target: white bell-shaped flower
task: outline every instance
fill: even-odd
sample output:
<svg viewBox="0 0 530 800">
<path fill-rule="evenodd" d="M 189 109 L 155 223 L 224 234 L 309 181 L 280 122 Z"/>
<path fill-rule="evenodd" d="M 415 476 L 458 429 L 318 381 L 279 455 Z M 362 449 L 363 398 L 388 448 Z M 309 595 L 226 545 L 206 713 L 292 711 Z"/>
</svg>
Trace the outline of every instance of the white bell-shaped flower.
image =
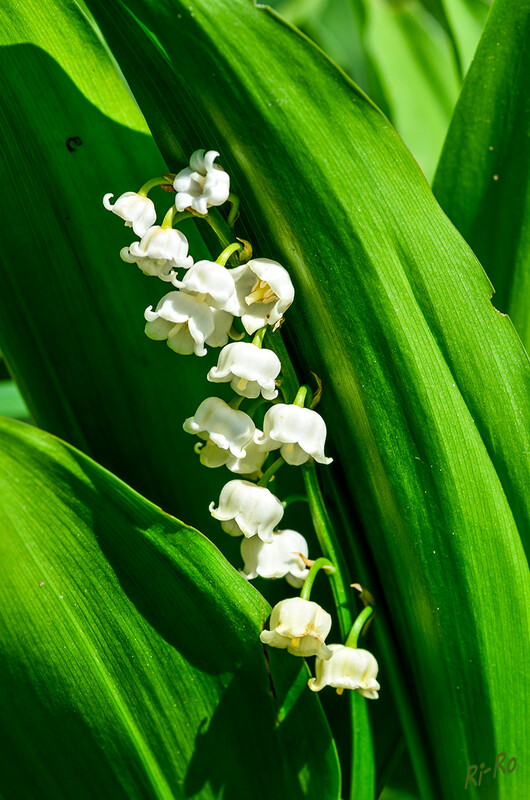
<svg viewBox="0 0 530 800">
<path fill-rule="evenodd" d="M 296 588 L 301 588 L 309 571 L 305 565 L 301 555 L 308 557 L 308 547 L 307 542 L 301 534 L 293 530 L 286 529 L 274 532 L 272 543 L 266 543 L 255 537 L 244 539 L 241 544 L 241 554 L 244 561 L 244 568 L 240 573 L 249 580 L 258 576 L 270 579 L 276 579 L 285 577 L 288 583 Z"/>
<path fill-rule="evenodd" d="M 186 419 L 183 425 L 184 431 L 197 435 L 203 439 L 210 440 L 220 448 L 228 451 L 237 458 L 245 459 L 246 453 L 245 446 L 252 441 L 255 430 L 255 426 L 251 418 L 243 412 L 232 408 L 222 399 L 215 397 L 209 397 L 202 402 L 197 409 L 194 416 Z"/>
<path fill-rule="evenodd" d="M 263 630 L 260 635 L 261 641 L 271 646 L 279 648 L 286 648 L 290 654 L 306 657 L 316 655 L 322 659 L 330 659 L 333 652 L 325 646 L 324 642 L 332 623 L 331 616 L 315 602 L 296 597 L 281 601 L 273 608 L 270 619 L 270 631 Z"/>
<path fill-rule="evenodd" d="M 156 211 L 155 206 L 152 200 L 146 196 L 138 194 L 134 192 L 126 192 L 119 196 L 112 206 L 109 201 L 115 196 L 111 193 L 106 194 L 103 199 L 103 203 L 105 208 L 125 220 L 125 226 L 133 228 L 135 234 L 141 237 L 146 233 L 147 229 L 154 225 L 156 221 Z"/>
<path fill-rule="evenodd" d="M 221 466 L 225 466 L 234 473 L 248 476 L 257 477 L 261 476 L 261 469 L 268 455 L 269 451 L 251 441 L 245 445 L 245 458 L 240 458 L 236 457 L 228 450 L 220 448 L 209 439 L 205 444 L 196 449 L 200 456 L 200 461 L 202 465 L 210 468 L 217 468 Z"/>
<path fill-rule="evenodd" d="M 228 199 L 230 192 L 230 177 L 219 165 L 213 163 L 220 154 L 216 151 L 196 150 L 190 158 L 190 166 L 182 170 L 176 175 L 173 185 L 177 193 L 175 203 L 178 211 L 182 211 L 190 207 L 201 215 L 206 215 L 209 207 L 222 205 Z"/>
<path fill-rule="evenodd" d="M 225 311 L 215 308 L 211 308 L 214 321 L 214 331 L 206 339 L 206 344 L 213 347 L 222 347 L 227 344 L 229 337 L 236 338 L 238 334 L 233 329 L 233 315 Z"/>
<path fill-rule="evenodd" d="M 221 490 L 218 509 L 212 501 L 209 507 L 211 515 L 222 522 L 223 530 L 233 536 L 243 535 L 247 537 L 257 536 L 265 542 L 271 542 L 273 538 L 273 532 L 283 517 L 284 509 L 280 500 L 268 489 L 244 480 L 231 480 Z"/>
<path fill-rule="evenodd" d="M 324 660 L 317 657 L 315 664 L 316 678 L 311 678 L 307 683 L 312 691 L 319 691 L 327 685 L 335 687 L 340 695 L 344 689 L 356 690 L 365 697 L 371 699 L 377 699 L 380 685 L 376 679 L 378 671 L 378 664 L 375 658 L 369 651 L 354 648 L 339 644 L 332 644 L 328 646 L 332 654 L 330 659 Z"/>
<path fill-rule="evenodd" d="M 293 301 L 294 297 L 294 288 L 287 270 L 278 263 L 269 259 L 252 259 L 245 264 L 230 270 L 235 282 L 236 293 L 225 308 L 236 316 L 241 317 L 242 323 L 247 333 L 251 335 L 265 325 L 277 325 Z"/>
<path fill-rule="evenodd" d="M 187 355 L 193 353 L 200 357 L 206 355 L 205 343 L 214 333 L 215 327 L 214 312 L 205 303 L 191 295 L 175 291 L 166 294 L 159 302 L 154 312 L 152 306 L 148 307 L 144 314 L 146 321 L 145 332 L 148 337 L 155 340 L 166 340 L 169 347 L 179 354 Z"/>
<path fill-rule="evenodd" d="M 280 449 L 280 453 L 287 463 L 294 465 L 302 465 L 312 456 L 317 462 L 324 464 L 330 464 L 333 460 L 325 456 L 324 451 L 326 435 L 326 426 L 322 417 L 313 410 L 290 404 L 277 404 L 267 411 L 264 417 L 262 434 L 256 433 L 255 442 L 272 450 Z"/>
<path fill-rule="evenodd" d="M 257 398 L 260 392 L 265 399 L 272 400 L 276 398 L 278 394 L 275 381 L 281 369 L 281 363 L 278 357 L 273 351 L 266 349 L 261 349 L 251 343 L 240 342 L 228 344 L 220 353 L 217 366 L 211 368 L 206 378 L 212 382 L 231 382 L 231 386 L 234 392 L 248 398 Z"/>
<path fill-rule="evenodd" d="M 120 255 L 123 260 L 129 263 L 136 263 L 143 272 L 148 275 L 155 275 L 165 281 L 172 281 L 174 276 L 174 270 L 181 268 L 187 269 L 193 265 L 193 259 L 188 254 L 188 242 L 184 234 L 174 228 L 163 228 L 159 226 L 154 226 L 149 228 L 142 238 L 140 242 L 134 242 L 127 248 L 122 249 Z"/>
<path fill-rule="evenodd" d="M 173 279 L 173 284 L 184 291 L 199 295 L 212 307 L 222 310 L 235 291 L 235 283 L 230 271 L 223 266 L 214 262 L 206 260 L 202 260 L 195 263 L 186 273 L 182 280 Z"/>
</svg>

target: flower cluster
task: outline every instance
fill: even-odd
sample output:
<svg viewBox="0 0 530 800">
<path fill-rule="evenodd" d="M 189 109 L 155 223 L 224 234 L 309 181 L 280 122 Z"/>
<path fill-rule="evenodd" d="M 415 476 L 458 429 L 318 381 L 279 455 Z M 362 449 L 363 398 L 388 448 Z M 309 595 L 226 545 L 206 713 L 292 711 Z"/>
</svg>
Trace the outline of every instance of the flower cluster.
<svg viewBox="0 0 530 800">
<path fill-rule="evenodd" d="M 210 383 L 229 384 L 234 396 L 230 403 L 217 396 L 208 396 L 182 425 L 185 431 L 199 438 L 195 448 L 203 465 L 210 468 L 224 467 L 239 477 L 229 480 L 221 490 L 217 504 L 210 502 L 210 512 L 229 536 L 242 537 L 241 552 L 244 566 L 240 573 L 250 580 L 257 577 L 276 579 L 284 577 L 291 586 L 302 589 L 302 596 L 283 600 L 271 611 L 270 630 L 261 632 L 261 641 L 273 647 L 284 648 L 295 656 L 317 656 L 316 675 L 309 687 L 316 692 L 326 685 L 357 689 L 368 697 L 377 697 L 377 663 L 368 652 L 341 645 L 325 645 L 325 639 L 331 627 L 331 616 L 308 597 L 312 583 L 307 541 L 300 532 L 280 527 L 289 498 L 282 502 L 270 488 L 276 472 L 284 463 L 295 466 L 332 463 L 325 452 L 326 426 L 322 416 L 308 405 L 308 387 L 300 387 L 295 397 L 287 397 L 281 383 L 282 364 L 275 350 L 262 346 L 267 335 L 272 340 L 294 299 L 295 290 L 288 271 L 274 259 L 252 257 L 251 249 L 230 232 L 240 202 L 231 194 L 229 174 L 216 162 L 219 152 L 198 150 L 193 153 L 188 166 L 175 175 L 167 174 L 149 181 L 137 192 L 125 192 L 111 205 L 112 193 L 103 198 L 104 207 L 120 217 L 140 239 L 121 249 L 121 260 L 138 266 L 145 275 L 156 277 L 174 288 L 145 310 L 145 333 L 152 340 L 165 341 L 172 350 L 182 355 L 206 356 L 208 347 L 223 348 L 206 377 Z M 231 241 L 215 260 L 193 260 L 185 235 L 174 226 L 190 216 L 203 219 L 218 233 L 223 225 L 222 242 Z M 155 204 L 147 195 L 156 185 L 175 193 L 175 201 L 158 226 Z M 233 205 L 227 221 L 209 212 L 228 201 Z"/>
</svg>

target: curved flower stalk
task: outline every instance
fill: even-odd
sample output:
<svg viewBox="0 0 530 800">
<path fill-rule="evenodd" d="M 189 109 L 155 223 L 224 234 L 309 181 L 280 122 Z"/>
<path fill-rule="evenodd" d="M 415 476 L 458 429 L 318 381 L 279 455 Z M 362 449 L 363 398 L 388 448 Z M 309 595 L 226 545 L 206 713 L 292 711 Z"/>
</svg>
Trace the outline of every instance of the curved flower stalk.
<svg viewBox="0 0 530 800">
<path fill-rule="evenodd" d="M 286 529 L 274 532 L 271 543 L 265 543 L 257 537 L 243 540 L 241 544 L 241 554 L 244 561 L 244 567 L 241 574 L 249 580 L 259 577 L 272 579 L 285 578 L 289 584 L 296 588 L 301 588 L 309 572 L 301 556 L 308 557 L 308 547 L 306 539 L 297 531 Z"/>
<path fill-rule="evenodd" d="M 251 343 L 243 342 L 237 342 L 225 346 L 219 356 L 217 365 L 210 370 L 207 376 L 208 380 L 215 383 L 230 382 L 234 392 L 246 398 L 256 398 L 261 394 L 266 400 L 274 400 L 277 396 L 276 381 L 281 369 L 281 363 L 278 357 L 273 351 L 260 348 Z"/>
<path fill-rule="evenodd" d="M 261 641 L 270 646 L 288 650 L 292 655 L 309 657 L 307 656 L 316 655 L 323 660 L 331 658 L 332 652 L 324 643 L 325 639 L 331 628 L 332 621 L 330 615 L 315 602 L 299 598 L 290 598 L 279 602 L 273 609 L 271 614 L 269 631 L 264 630 L 260 635 Z"/>
<path fill-rule="evenodd" d="M 288 271 L 278 263 L 270 259 L 252 259 L 245 264 L 230 270 L 235 282 L 236 293 L 227 307 L 228 311 L 241 318 L 243 326 L 249 335 L 253 335 L 258 329 L 268 325 L 276 326 L 280 324 L 284 314 L 294 300 L 294 288 Z"/>
<path fill-rule="evenodd" d="M 327 430 L 325 423 L 321 416 L 315 411 L 295 405 L 278 404 L 269 409 L 265 415 L 262 434 L 256 433 L 255 442 L 272 450 L 280 449 L 280 453 L 287 463 L 294 465 L 304 464 L 311 457 L 321 464 L 332 464 L 332 459 L 325 456 L 324 449 Z"/>
<path fill-rule="evenodd" d="M 213 163 L 220 154 L 216 151 L 196 150 L 190 158 L 189 167 L 184 168 L 176 175 L 173 185 L 177 193 L 175 203 L 177 210 L 182 211 L 189 208 L 202 215 L 206 215 L 210 207 L 219 206 L 226 202 L 230 194 L 230 177 L 219 165 Z"/>
<path fill-rule="evenodd" d="M 376 679 L 378 671 L 378 664 L 374 656 L 368 651 L 339 644 L 332 644 L 328 646 L 332 656 L 327 659 L 317 658 L 315 664 L 316 678 L 311 678 L 308 682 L 309 688 L 313 691 L 319 691 L 327 685 L 336 688 L 338 694 L 342 694 L 344 689 L 356 690 L 365 697 L 369 699 L 377 699 L 380 685 Z"/>
<path fill-rule="evenodd" d="M 268 489 L 244 480 L 232 480 L 225 485 L 220 494 L 218 507 L 212 502 L 209 507 L 212 516 L 222 522 L 223 530 L 233 536 L 243 535 L 247 537 L 257 536 L 264 542 L 272 543 L 274 530 L 283 517 L 284 509 L 280 500 Z"/>
<path fill-rule="evenodd" d="M 174 271 L 180 268 L 188 269 L 193 263 L 193 259 L 188 253 L 189 246 L 186 237 L 179 231 L 173 228 L 154 226 L 148 229 L 142 237 L 140 242 L 134 242 L 128 247 L 122 248 L 120 255 L 122 259 L 128 263 L 136 263 L 144 274 L 156 276 L 165 281 L 172 281 L 174 277 Z"/>
<path fill-rule="evenodd" d="M 125 192 L 116 199 L 114 205 L 111 205 L 110 200 L 115 196 L 111 193 L 105 194 L 103 201 L 104 207 L 124 220 L 126 227 L 132 227 L 135 234 L 142 237 L 146 232 L 156 221 L 156 211 L 155 206 L 152 200 L 146 196 L 135 192 Z"/>
<path fill-rule="evenodd" d="M 196 434 L 201 438 L 212 442 L 219 448 L 227 451 L 237 459 L 244 459 L 246 455 L 245 447 L 252 441 L 256 429 L 253 421 L 246 413 L 232 408 L 222 399 L 215 397 L 209 397 L 202 402 L 197 409 L 194 416 L 187 418 L 183 424 L 183 428 L 186 432 Z"/>
</svg>

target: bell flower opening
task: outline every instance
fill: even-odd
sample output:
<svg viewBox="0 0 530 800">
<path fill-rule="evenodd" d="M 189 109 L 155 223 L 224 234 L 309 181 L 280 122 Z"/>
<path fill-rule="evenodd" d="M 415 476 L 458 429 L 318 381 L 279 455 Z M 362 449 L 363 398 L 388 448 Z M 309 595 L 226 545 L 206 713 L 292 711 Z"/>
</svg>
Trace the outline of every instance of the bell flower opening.
<svg viewBox="0 0 530 800">
<path fill-rule="evenodd" d="M 326 686 L 337 688 L 337 693 L 341 694 L 344 689 L 356 690 L 365 697 L 369 699 L 377 699 L 380 685 L 376 679 L 378 671 L 378 664 L 374 656 L 368 651 L 339 644 L 332 644 L 328 646 L 331 653 L 331 658 L 324 660 L 317 658 L 315 664 L 316 677 L 309 680 L 308 685 L 312 691 L 319 691 Z"/>
<path fill-rule="evenodd" d="M 249 580 L 259 577 L 271 579 L 277 579 L 285 577 L 288 583 L 296 588 L 301 588 L 309 571 L 305 565 L 301 555 L 308 557 L 308 547 L 307 542 L 301 534 L 294 530 L 286 529 L 274 532 L 271 543 L 265 543 L 257 537 L 242 540 L 241 553 L 244 563 L 244 567 L 241 574 Z"/>
<path fill-rule="evenodd" d="M 207 376 L 208 380 L 215 383 L 224 382 L 230 382 L 232 390 L 242 396 L 253 399 L 257 398 L 261 394 L 266 400 L 274 400 L 277 396 L 276 381 L 281 369 L 281 363 L 278 357 L 273 351 L 257 347 L 251 343 L 246 342 L 230 343 L 219 353 L 218 364 L 211 368 Z"/>
<path fill-rule="evenodd" d="M 156 211 L 155 206 L 152 200 L 146 196 L 141 195 L 134 192 L 125 192 L 116 199 L 114 205 L 111 205 L 110 200 L 115 196 L 111 193 L 105 194 L 103 201 L 104 207 L 118 216 L 125 221 L 125 227 L 132 227 L 135 234 L 142 237 L 146 232 L 156 221 Z"/>
<path fill-rule="evenodd" d="M 293 655 L 307 657 L 315 655 L 324 660 L 331 658 L 332 653 L 325 644 L 325 639 L 330 630 L 332 622 L 331 617 L 321 606 L 312 601 L 297 597 L 280 601 L 272 610 L 270 621 L 270 631 L 265 630 L 261 632 L 260 637 L 261 641 L 270 646 L 285 649 Z"/>
<path fill-rule="evenodd" d="M 226 308 L 236 316 L 241 317 L 242 323 L 248 334 L 253 335 L 258 329 L 267 325 L 277 326 L 294 299 L 294 288 L 287 270 L 278 263 L 269 259 L 261 259 L 252 259 L 245 264 L 230 270 L 235 282 L 236 291 Z"/>
<path fill-rule="evenodd" d="M 209 439 L 208 439 L 205 444 L 196 449 L 200 456 L 200 461 L 202 465 L 210 468 L 217 468 L 221 466 L 226 466 L 231 472 L 249 477 L 256 478 L 260 477 L 262 473 L 261 469 L 268 455 L 269 451 L 257 445 L 252 440 L 245 445 L 245 458 L 240 458 L 236 457 L 228 450 L 220 448 Z"/>
<path fill-rule="evenodd" d="M 230 192 L 230 179 L 228 174 L 218 165 L 213 162 L 220 155 L 217 151 L 196 150 L 190 158 L 190 165 L 182 170 L 176 175 L 173 185 L 177 193 L 175 200 L 176 207 L 179 212 L 191 208 L 199 214 L 206 215 L 209 207 L 222 205 L 228 199 Z"/>
<path fill-rule="evenodd" d="M 193 353 L 198 356 L 206 356 L 205 342 L 213 336 L 215 329 L 214 312 L 206 304 L 192 296 L 175 290 L 162 297 L 154 312 L 151 306 L 146 309 L 144 316 L 147 321 L 145 332 L 149 338 L 160 341 L 167 340 L 167 345 L 176 352 L 183 355 L 188 355 Z"/>
<path fill-rule="evenodd" d="M 273 538 L 273 532 L 283 517 L 284 509 L 280 500 L 268 489 L 244 480 L 231 480 L 221 490 L 217 509 L 213 501 L 209 506 L 210 512 L 214 518 L 220 520 L 224 531 L 234 536 L 243 535 L 247 537 L 258 536 L 263 542 L 271 542 Z"/>
<path fill-rule="evenodd" d="M 327 430 L 324 420 L 316 411 L 294 405 L 282 404 L 277 404 L 266 412 L 263 423 L 263 434 L 256 434 L 255 442 L 272 450 L 280 449 L 280 453 L 287 463 L 294 465 L 300 465 L 306 462 L 311 457 L 321 464 L 330 464 L 333 460 L 325 456 L 324 451 Z"/>
<path fill-rule="evenodd" d="M 192 257 L 188 255 L 188 242 L 184 234 L 175 229 L 158 226 L 153 226 L 148 229 L 139 242 L 134 242 L 127 248 L 123 248 L 120 253 L 121 259 L 129 263 L 136 263 L 143 272 L 148 275 L 154 275 L 165 281 L 173 281 L 174 271 L 180 268 L 188 269 L 193 263 Z"/>
<path fill-rule="evenodd" d="M 194 434 L 205 440 L 209 440 L 224 450 L 228 450 L 236 459 L 244 459 L 246 455 L 245 446 L 252 441 L 255 431 L 255 426 L 251 418 L 243 412 L 232 408 L 222 399 L 215 397 L 209 397 L 202 402 L 197 409 L 194 416 L 187 418 L 183 424 L 183 428 L 186 432 Z"/>
</svg>

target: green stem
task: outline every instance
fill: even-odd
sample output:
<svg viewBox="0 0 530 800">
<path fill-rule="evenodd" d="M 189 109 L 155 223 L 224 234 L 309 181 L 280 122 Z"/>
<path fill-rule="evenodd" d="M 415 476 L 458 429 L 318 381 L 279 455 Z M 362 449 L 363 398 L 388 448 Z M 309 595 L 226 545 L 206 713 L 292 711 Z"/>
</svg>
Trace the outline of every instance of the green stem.
<svg viewBox="0 0 530 800">
<path fill-rule="evenodd" d="M 284 459 L 280 456 L 265 472 L 262 477 L 259 481 L 257 485 L 266 487 L 279 468 L 285 463 Z"/>
<path fill-rule="evenodd" d="M 231 255 L 235 252 L 243 249 L 243 245 L 239 242 L 233 242 L 223 249 L 223 250 L 216 260 L 215 264 L 216 263 L 222 266 L 225 266 Z"/>
<path fill-rule="evenodd" d="M 265 325 L 257 331 L 252 340 L 252 344 L 259 348 L 262 348 L 264 338 L 269 326 Z"/>
<path fill-rule="evenodd" d="M 332 562 L 327 558 L 321 557 L 315 561 L 311 567 L 303 585 L 300 596 L 301 599 L 310 600 L 310 596 L 313 584 L 317 574 L 321 568 L 327 567 L 330 568 L 329 573 L 333 574 L 336 568 Z"/>
<path fill-rule="evenodd" d="M 350 588 L 351 581 L 348 568 L 341 548 L 327 511 L 321 491 L 314 461 L 303 464 L 302 471 L 312 520 L 323 555 L 338 567 L 331 577 L 331 586 L 337 610 L 342 639 L 346 638 L 353 624 L 353 594 Z"/>
<path fill-rule="evenodd" d="M 242 396 L 239 395 L 233 398 L 232 399 L 228 404 L 232 409 L 237 410 L 238 410 L 240 405 L 245 398 L 246 397 Z"/>
<path fill-rule="evenodd" d="M 292 405 L 298 406 L 302 408 L 305 406 L 306 397 L 309 390 L 309 385 L 303 385 L 299 387 Z"/>
<path fill-rule="evenodd" d="M 295 494 L 288 495 L 282 502 L 284 509 L 285 509 L 293 503 L 298 502 L 308 502 L 307 496 L 303 494 Z"/>
<path fill-rule="evenodd" d="M 148 181 L 138 190 L 137 194 L 141 196 L 147 196 L 150 190 L 155 187 L 165 184 L 168 184 L 168 180 L 163 177 L 157 177 Z"/>
<path fill-rule="evenodd" d="M 177 212 L 176 206 L 172 205 L 169 209 L 165 215 L 161 225 L 162 228 L 172 228 L 174 219 Z"/>
<path fill-rule="evenodd" d="M 366 606 L 356 619 L 353 625 L 344 646 L 353 648 L 357 648 L 358 639 L 367 621 L 375 611 L 371 606 Z"/>
<path fill-rule="evenodd" d="M 220 214 L 213 209 L 206 215 L 199 218 L 205 219 L 217 236 L 222 247 L 225 248 L 234 242 L 234 235 L 232 231 Z"/>
<path fill-rule="evenodd" d="M 228 216 L 227 222 L 230 227 L 233 226 L 238 215 L 239 208 L 240 202 L 239 198 L 235 194 L 230 194 L 227 201 L 231 203 L 231 209 Z"/>
</svg>

